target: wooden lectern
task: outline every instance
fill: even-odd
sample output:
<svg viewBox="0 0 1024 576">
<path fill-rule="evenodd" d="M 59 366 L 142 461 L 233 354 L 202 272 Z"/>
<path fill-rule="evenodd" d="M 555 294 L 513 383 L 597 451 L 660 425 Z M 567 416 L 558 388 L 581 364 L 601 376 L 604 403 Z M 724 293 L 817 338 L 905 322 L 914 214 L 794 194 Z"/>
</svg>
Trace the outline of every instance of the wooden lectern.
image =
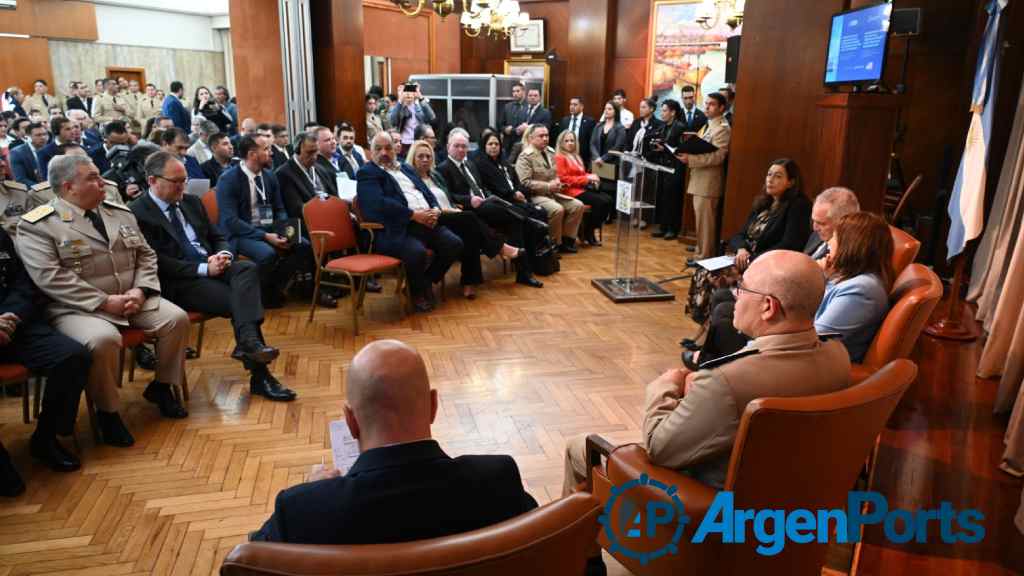
<svg viewBox="0 0 1024 576">
<path fill-rule="evenodd" d="M 898 110 L 904 101 L 903 96 L 872 93 L 835 93 L 827 95 L 818 101 L 820 134 L 816 137 L 819 154 L 819 181 L 823 189 L 833 186 L 845 186 L 856 192 L 862 210 L 882 214 Z M 821 191 L 809 191 L 814 195 Z"/>
</svg>

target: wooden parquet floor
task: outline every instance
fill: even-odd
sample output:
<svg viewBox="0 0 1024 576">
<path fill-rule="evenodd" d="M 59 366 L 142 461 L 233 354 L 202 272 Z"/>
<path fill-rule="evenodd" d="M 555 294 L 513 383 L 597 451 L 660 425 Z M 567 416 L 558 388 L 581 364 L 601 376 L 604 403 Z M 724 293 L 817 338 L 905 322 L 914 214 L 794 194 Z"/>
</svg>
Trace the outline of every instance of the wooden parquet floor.
<svg viewBox="0 0 1024 576">
<path fill-rule="evenodd" d="M 341 417 L 345 371 L 354 353 L 372 339 L 398 338 L 416 347 L 424 355 L 441 404 L 433 432 L 449 454 L 509 453 L 518 461 L 528 490 L 542 503 L 560 496 L 565 438 L 584 432 L 600 432 L 619 442 L 638 441 L 644 384 L 678 362 L 678 338 L 696 333 L 696 326 L 683 316 L 686 281 L 669 284 L 678 297 L 672 302 L 615 305 L 589 285 L 592 278 L 613 275 L 614 233 L 608 226 L 604 246 L 563 258 L 561 273 L 544 279 L 545 288 L 538 290 L 513 284 L 513 275 L 502 275 L 500 261 L 485 263 L 486 283 L 474 302 L 461 298 L 456 267 L 448 279 L 448 299 L 433 314 L 401 317 L 392 295 L 369 295 L 359 337 L 353 336 L 347 298 L 336 311 L 320 309 L 313 323 L 306 323 L 307 308 L 298 304 L 270 312 L 264 327 L 266 339 L 283 351 L 271 369 L 300 396 L 287 405 L 249 397 L 247 373 L 228 356 L 234 344 L 227 320 L 209 321 L 201 359 L 187 362 L 192 394 L 187 420 L 164 420 L 140 395 L 151 374 L 140 370 L 122 392 L 128 424 L 137 439 L 134 448 L 122 449 L 93 445 L 83 413 L 78 432 L 83 468 L 75 474 L 56 474 L 29 460 L 27 440 L 33 426 L 22 424 L 19 399 L 0 400 L 0 435 L 29 486 L 24 496 L 0 503 L 0 576 L 31 574 L 216 574 L 224 555 L 270 514 L 277 491 L 303 481 L 312 465 L 331 460 L 327 424 Z M 682 243 L 651 239 L 644 234 L 640 272 L 656 280 L 679 274 L 684 254 Z"/>
</svg>

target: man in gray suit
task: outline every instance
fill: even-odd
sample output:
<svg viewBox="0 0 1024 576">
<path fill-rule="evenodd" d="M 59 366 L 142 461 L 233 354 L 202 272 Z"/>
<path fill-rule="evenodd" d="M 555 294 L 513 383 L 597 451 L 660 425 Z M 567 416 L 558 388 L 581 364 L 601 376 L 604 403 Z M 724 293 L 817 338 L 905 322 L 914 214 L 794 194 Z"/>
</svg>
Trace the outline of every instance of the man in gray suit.
<svg viewBox="0 0 1024 576">
<path fill-rule="evenodd" d="M 828 242 L 831 238 L 836 224 L 843 216 L 860 211 L 858 199 L 853 191 L 844 187 L 831 187 L 821 192 L 815 199 L 812 211 L 812 225 L 813 231 L 809 237 L 803 252 L 818 262 L 824 262 L 824 258 L 828 253 Z"/>
</svg>

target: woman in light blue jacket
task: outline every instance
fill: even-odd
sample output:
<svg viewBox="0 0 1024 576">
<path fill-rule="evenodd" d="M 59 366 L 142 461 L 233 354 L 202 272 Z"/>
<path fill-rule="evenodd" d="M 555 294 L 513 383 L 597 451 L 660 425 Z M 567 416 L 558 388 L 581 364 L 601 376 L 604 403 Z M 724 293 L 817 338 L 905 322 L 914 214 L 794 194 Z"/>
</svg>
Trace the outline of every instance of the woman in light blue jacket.
<svg viewBox="0 0 1024 576">
<path fill-rule="evenodd" d="M 889 294 L 894 278 L 892 267 L 893 242 L 889 226 L 880 216 L 867 212 L 856 212 L 840 219 L 829 242 L 829 255 L 822 261 L 827 278 L 826 292 L 816 314 L 815 327 L 819 334 L 839 333 L 853 362 L 861 362 L 889 309 Z"/>
</svg>

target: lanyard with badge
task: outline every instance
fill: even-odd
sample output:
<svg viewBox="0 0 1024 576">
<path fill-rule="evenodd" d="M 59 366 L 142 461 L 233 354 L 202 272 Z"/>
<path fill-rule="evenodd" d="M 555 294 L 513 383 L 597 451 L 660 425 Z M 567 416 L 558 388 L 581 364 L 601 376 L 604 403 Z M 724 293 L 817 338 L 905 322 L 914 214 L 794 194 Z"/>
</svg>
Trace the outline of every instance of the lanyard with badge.
<svg viewBox="0 0 1024 576">
<path fill-rule="evenodd" d="M 252 180 L 259 199 L 257 206 L 257 213 L 260 226 L 267 227 L 272 225 L 274 221 L 273 207 L 268 202 L 265 190 L 261 184 L 262 180 L 261 175 L 258 175 Z"/>
</svg>

